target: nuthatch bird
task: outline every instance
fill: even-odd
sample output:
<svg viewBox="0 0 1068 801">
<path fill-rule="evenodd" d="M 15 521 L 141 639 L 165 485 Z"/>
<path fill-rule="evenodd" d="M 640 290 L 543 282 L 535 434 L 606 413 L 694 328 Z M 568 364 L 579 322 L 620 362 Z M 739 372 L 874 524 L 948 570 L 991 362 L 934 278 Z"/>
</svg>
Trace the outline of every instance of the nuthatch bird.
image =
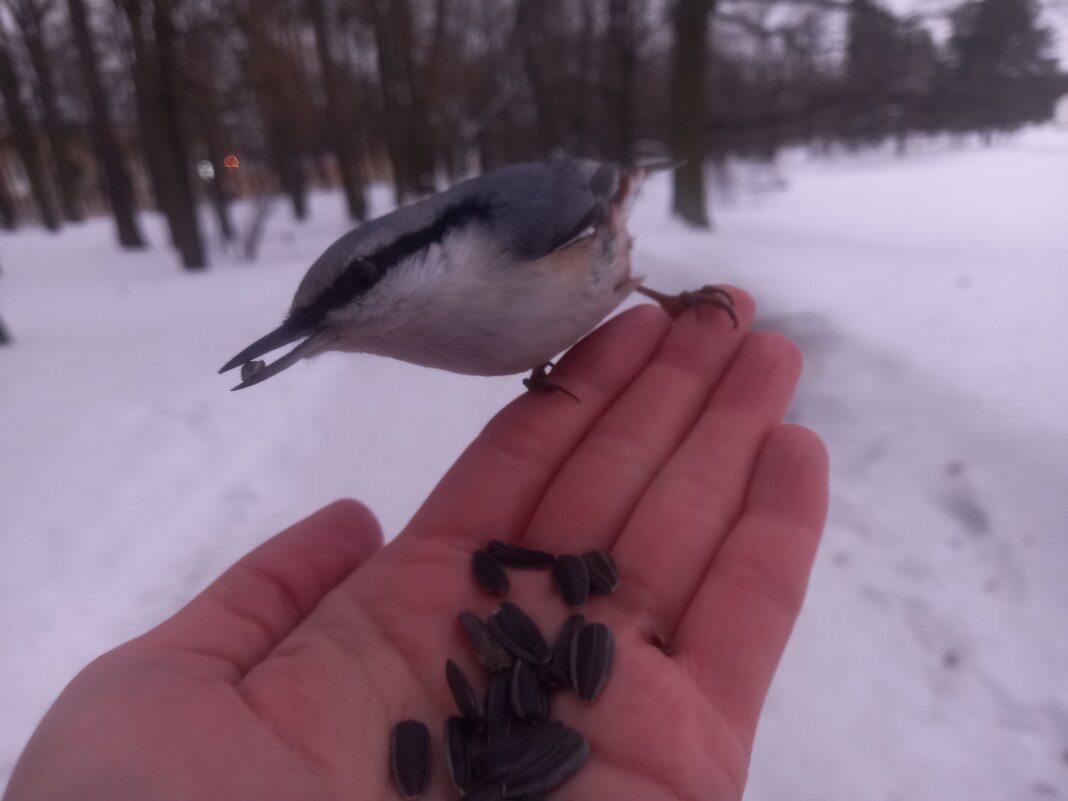
<svg viewBox="0 0 1068 801">
<path fill-rule="evenodd" d="M 300 283 L 285 322 L 231 359 L 219 372 L 242 366 L 242 388 L 261 382 L 304 358 L 329 350 L 370 353 L 460 373 L 484 376 L 534 372 L 524 383 L 532 388 L 564 390 L 545 373 L 552 357 L 570 347 L 637 289 L 675 314 L 695 302 L 709 302 L 733 316 L 730 295 L 714 286 L 672 297 L 647 289 L 630 272 L 631 239 L 625 223 L 631 200 L 647 170 L 585 160 L 556 160 L 508 166 L 463 182 L 443 192 L 366 223 L 342 236 L 317 259 Z M 299 340 L 298 345 L 269 365 L 258 360 L 261 355 Z"/>
</svg>

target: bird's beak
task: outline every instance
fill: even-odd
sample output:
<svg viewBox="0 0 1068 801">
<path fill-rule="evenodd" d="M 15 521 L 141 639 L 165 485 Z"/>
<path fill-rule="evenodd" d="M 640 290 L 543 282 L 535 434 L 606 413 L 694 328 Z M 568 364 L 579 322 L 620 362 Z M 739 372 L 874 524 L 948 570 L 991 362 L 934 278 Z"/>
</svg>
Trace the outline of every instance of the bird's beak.
<svg viewBox="0 0 1068 801">
<path fill-rule="evenodd" d="M 257 357 L 304 337 L 303 341 L 294 348 L 271 364 L 264 365 L 242 371 L 242 382 L 232 390 L 243 389 L 261 382 L 286 369 L 300 360 L 323 350 L 324 338 L 321 331 L 303 332 L 296 332 L 289 330 L 284 325 L 252 344 L 224 365 L 218 372 L 222 373 L 239 366 L 251 367 Z"/>
</svg>

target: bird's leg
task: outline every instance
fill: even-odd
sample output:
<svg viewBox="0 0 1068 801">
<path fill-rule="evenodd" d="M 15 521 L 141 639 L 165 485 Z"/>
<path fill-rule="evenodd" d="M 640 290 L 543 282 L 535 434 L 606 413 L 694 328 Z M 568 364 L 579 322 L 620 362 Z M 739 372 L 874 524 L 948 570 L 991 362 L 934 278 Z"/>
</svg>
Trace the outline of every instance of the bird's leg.
<svg viewBox="0 0 1068 801">
<path fill-rule="evenodd" d="M 527 378 L 523 380 L 523 385 L 530 391 L 561 392 L 571 397 L 576 401 L 580 400 L 576 395 L 551 379 L 548 370 L 554 366 L 550 361 L 533 369 L 531 375 Z"/>
<path fill-rule="evenodd" d="M 701 305 L 706 304 L 724 311 L 731 319 L 736 329 L 738 325 L 738 320 L 733 308 L 733 298 L 727 290 L 715 286 L 707 285 L 695 291 L 685 291 L 676 295 L 669 295 L 641 286 L 636 287 L 635 291 L 648 297 L 655 301 L 673 317 L 677 317 L 687 309 L 692 308 L 699 314 Z"/>
</svg>

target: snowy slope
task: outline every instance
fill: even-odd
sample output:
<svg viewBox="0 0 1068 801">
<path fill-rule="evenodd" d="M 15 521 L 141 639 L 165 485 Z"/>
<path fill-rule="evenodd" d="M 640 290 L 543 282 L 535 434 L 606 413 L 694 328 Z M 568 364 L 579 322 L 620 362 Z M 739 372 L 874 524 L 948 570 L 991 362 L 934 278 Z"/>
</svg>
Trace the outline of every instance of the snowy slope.
<svg viewBox="0 0 1068 801">
<path fill-rule="evenodd" d="M 666 218 L 667 180 L 650 182 L 635 211 L 636 264 L 657 288 L 680 289 L 714 280 L 738 283 L 758 296 L 765 326 L 784 330 L 803 344 L 808 366 L 792 416 L 823 434 L 832 452 L 832 508 L 808 603 L 769 698 L 754 757 L 748 798 L 760 801 L 991 801 L 1068 796 L 1068 441 L 1068 133 L 1041 129 L 991 148 L 932 143 L 902 160 L 880 152 L 829 163 L 793 153 L 776 168 L 736 167 L 730 202 L 717 204 L 715 236 L 690 231 Z M 276 210 L 260 262 L 250 266 L 222 258 L 204 276 L 183 275 L 160 247 L 142 254 L 118 253 L 102 220 L 51 238 L 34 230 L 0 238 L 0 313 L 19 341 L 0 353 L 0 641 L 8 644 L 0 668 L 0 777 L 6 776 L 39 716 L 73 673 L 94 655 L 159 621 L 259 540 L 332 499 L 346 494 L 368 501 L 392 536 L 487 417 L 520 390 L 517 378 L 472 379 L 368 357 L 331 355 L 303 364 L 249 392 L 228 393 L 233 379 L 213 372 L 225 359 L 277 322 L 306 266 L 345 227 L 338 196 L 316 196 L 311 221 L 300 227 Z M 165 238 L 153 219 L 152 241 Z"/>
</svg>

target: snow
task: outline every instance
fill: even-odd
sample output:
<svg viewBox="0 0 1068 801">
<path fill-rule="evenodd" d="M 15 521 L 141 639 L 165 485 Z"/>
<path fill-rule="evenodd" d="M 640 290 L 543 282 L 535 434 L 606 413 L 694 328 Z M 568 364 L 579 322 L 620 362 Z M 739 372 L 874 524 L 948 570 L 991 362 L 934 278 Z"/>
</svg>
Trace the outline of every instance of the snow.
<svg viewBox="0 0 1068 801">
<path fill-rule="evenodd" d="M 748 288 L 761 302 L 761 325 L 793 335 L 806 351 L 806 372 L 790 416 L 822 434 L 832 454 L 832 506 L 806 607 L 773 685 L 757 739 L 747 796 L 750 801 L 991 801 L 1068 796 L 1068 580 L 1068 321 L 1068 133 L 1048 127 L 987 146 L 930 141 L 903 158 L 881 151 L 826 161 L 793 151 L 775 165 L 735 165 L 728 197 L 717 201 L 715 235 L 692 231 L 667 218 L 667 177 L 650 182 L 635 208 L 636 264 L 657 288 L 675 290 L 720 280 Z M 146 218 L 154 249 L 134 254 L 117 251 L 107 221 L 92 221 L 54 238 L 32 229 L 0 238 L 0 313 L 17 340 L 0 352 L 0 544 L 0 641 L 6 644 L 0 675 L 0 777 L 6 777 L 37 720 L 70 677 L 93 656 L 157 623 L 263 538 L 338 496 L 358 497 L 373 507 L 391 537 L 490 415 L 519 391 L 518 378 L 475 379 L 369 357 L 330 355 L 302 364 L 252 390 L 230 394 L 233 377 L 214 374 L 219 364 L 277 322 L 305 268 L 345 228 L 339 196 L 317 195 L 311 220 L 300 226 L 276 208 L 257 264 L 223 257 L 203 276 L 179 272 L 157 218 Z M 388 192 L 381 188 L 372 200 L 384 211 Z"/>
</svg>

